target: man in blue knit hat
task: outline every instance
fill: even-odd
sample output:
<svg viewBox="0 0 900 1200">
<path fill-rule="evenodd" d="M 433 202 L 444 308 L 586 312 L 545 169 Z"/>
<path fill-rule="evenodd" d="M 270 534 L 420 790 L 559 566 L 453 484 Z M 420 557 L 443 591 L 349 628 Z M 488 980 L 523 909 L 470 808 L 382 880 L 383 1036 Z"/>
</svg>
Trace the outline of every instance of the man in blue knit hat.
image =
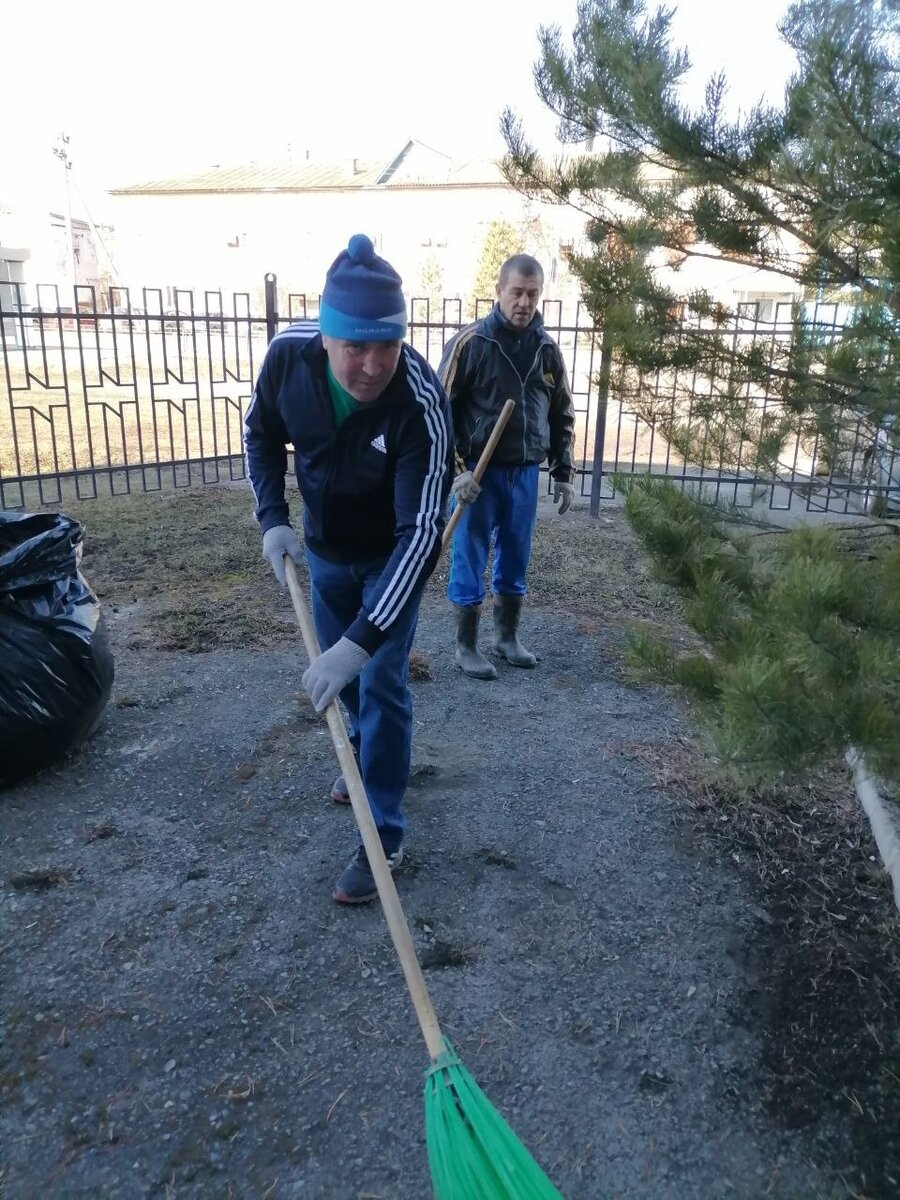
<svg viewBox="0 0 900 1200">
<path fill-rule="evenodd" d="M 339 695 L 349 712 L 351 739 L 390 869 L 401 864 L 405 819 L 401 808 L 411 764 L 412 700 L 408 685 L 408 664 L 423 588 L 439 557 L 453 455 L 449 408 L 442 387 L 429 365 L 404 339 L 407 311 L 398 273 L 376 253 L 369 237 L 355 234 L 327 272 L 318 322 L 302 321 L 273 338 L 261 367 L 244 426 L 248 471 L 256 499 L 264 553 L 280 582 L 285 585 L 284 555 L 308 563 L 314 619 L 323 654 L 304 672 L 303 683 L 318 713 Z M 339 903 L 361 904 L 378 895 L 364 848 L 359 844 L 332 893 Z M 293 445 L 295 471 L 304 503 L 304 549 L 290 524 L 284 486 L 288 443 Z M 336 803 L 350 802 L 342 775 L 331 792 Z"/>
</svg>

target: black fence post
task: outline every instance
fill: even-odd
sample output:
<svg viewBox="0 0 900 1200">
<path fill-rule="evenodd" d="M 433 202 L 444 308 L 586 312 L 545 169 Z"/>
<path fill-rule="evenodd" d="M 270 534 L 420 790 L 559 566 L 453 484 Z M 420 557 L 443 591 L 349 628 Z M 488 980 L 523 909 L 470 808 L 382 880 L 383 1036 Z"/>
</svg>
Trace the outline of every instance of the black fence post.
<svg viewBox="0 0 900 1200">
<path fill-rule="evenodd" d="M 598 377 L 597 408 L 592 467 L 590 506 L 590 515 L 595 518 L 599 517 L 599 509 L 602 487 L 605 441 L 612 356 L 608 337 L 604 329 L 601 335 L 601 357 Z"/>
<path fill-rule="evenodd" d="M 264 281 L 265 311 L 267 338 L 267 343 L 271 343 L 278 330 L 277 293 L 277 276 L 273 273 L 266 273 Z"/>
</svg>

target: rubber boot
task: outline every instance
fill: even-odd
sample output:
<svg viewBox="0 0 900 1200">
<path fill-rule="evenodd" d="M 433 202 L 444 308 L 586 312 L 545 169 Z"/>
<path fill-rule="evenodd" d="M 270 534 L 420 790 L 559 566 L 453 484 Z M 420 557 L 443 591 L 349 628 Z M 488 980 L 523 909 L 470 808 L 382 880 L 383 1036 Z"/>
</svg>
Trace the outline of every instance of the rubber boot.
<svg viewBox="0 0 900 1200">
<path fill-rule="evenodd" d="M 511 665 L 531 669 L 537 665 L 537 657 L 523 646 L 517 637 L 521 613 L 523 597 L 514 595 L 495 595 L 493 604 L 494 632 L 493 646 L 496 653 L 507 660 Z"/>
<path fill-rule="evenodd" d="M 481 609 L 481 605 L 467 606 L 453 605 L 456 623 L 456 640 L 455 661 L 468 677 L 485 680 L 493 680 L 497 678 L 496 668 L 479 652 L 477 646 Z"/>
</svg>

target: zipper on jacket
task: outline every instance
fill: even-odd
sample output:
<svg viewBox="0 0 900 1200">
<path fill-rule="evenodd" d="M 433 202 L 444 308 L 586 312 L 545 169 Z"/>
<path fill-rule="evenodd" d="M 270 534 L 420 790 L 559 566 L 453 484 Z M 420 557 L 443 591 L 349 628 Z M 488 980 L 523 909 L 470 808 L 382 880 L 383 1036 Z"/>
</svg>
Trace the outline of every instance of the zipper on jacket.
<svg viewBox="0 0 900 1200">
<path fill-rule="evenodd" d="M 545 342 L 543 336 L 540 342 L 532 365 L 523 379 L 513 362 L 506 353 L 498 339 L 494 337 L 488 337 L 487 340 L 493 341 L 502 356 L 510 366 L 513 373 L 520 381 L 520 403 L 522 410 L 522 462 L 525 463 L 527 454 L 525 406 L 526 387 L 527 381 L 530 377 L 541 356 Z"/>
</svg>

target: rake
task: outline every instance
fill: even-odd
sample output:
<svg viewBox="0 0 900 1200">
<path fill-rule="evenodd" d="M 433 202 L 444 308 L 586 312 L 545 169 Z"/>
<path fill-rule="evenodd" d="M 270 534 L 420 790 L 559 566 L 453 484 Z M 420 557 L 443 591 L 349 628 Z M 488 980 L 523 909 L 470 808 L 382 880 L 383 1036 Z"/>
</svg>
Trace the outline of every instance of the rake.
<svg viewBox="0 0 900 1200">
<path fill-rule="evenodd" d="M 340 710 L 334 701 L 327 706 L 325 716 L 378 892 L 385 919 L 400 961 L 410 996 L 431 1060 L 425 1079 L 425 1111 L 426 1143 L 433 1188 L 437 1200 L 563 1200 L 560 1194 L 497 1110 L 491 1104 L 443 1034 L 417 958 L 412 937 L 385 856 Z M 288 585 L 307 654 L 312 662 L 321 651 L 296 566 L 290 557 L 284 558 Z"/>
<path fill-rule="evenodd" d="M 425 1076 L 425 1133 L 430 1172 L 436 1200 L 563 1200 L 559 1192 L 478 1085 L 443 1034 L 416 955 L 414 944 L 373 818 L 343 718 L 335 701 L 326 706 L 326 719 L 385 916 L 431 1061 Z M 321 651 L 295 562 L 286 556 L 284 561 L 291 598 L 309 661 L 313 661 Z M 473 473 L 479 479 L 503 429 L 499 421 Z M 510 400 L 504 410 L 504 425 L 513 406 Z"/>
</svg>

